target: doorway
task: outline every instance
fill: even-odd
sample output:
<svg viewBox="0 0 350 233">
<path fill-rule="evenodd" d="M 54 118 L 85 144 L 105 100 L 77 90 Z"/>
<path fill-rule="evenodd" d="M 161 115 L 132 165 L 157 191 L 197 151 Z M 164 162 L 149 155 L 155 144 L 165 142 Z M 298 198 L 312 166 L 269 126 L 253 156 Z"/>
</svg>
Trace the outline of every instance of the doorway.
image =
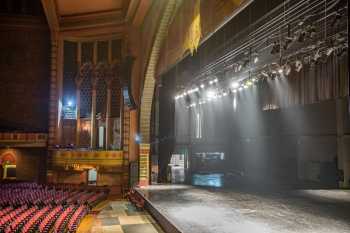
<svg viewBox="0 0 350 233">
<path fill-rule="evenodd" d="M 88 180 L 87 181 L 88 185 L 97 185 L 97 171 L 94 167 L 93 169 L 89 169 L 87 172 L 87 176 Z"/>
</svg>

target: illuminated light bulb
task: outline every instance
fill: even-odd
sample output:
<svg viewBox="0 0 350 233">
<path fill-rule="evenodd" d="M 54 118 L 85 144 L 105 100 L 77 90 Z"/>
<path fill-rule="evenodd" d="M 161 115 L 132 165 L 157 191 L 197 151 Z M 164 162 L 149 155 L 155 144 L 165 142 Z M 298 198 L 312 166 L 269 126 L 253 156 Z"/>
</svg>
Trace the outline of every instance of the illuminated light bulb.
<svg viewBox="0 0 350 233">
<path fill-rule="evenodd" d="M 281 68 L 279 68 L 278 71 L 278 73 L 282 74 L 283 73 L 283 69 Z"/>
<path fill-rule="evenodd" d="M 217 77 L 216 79 L 215 77 L 214 82 L 217 83 L 218 81 Z"/>
<path fill-rule="evenodd" d="M 205 88 L 205 86 L 206 85 L 202 84 L 201 83 L 200 88 L 204 89 L 202 88 Z"/>
<path fill-rule="evenodd" d="M 249 86 L 251 86 L 253 84 L 252 81 L 247 81 L 246 85 Z"/>
<path fill-rule="evenodd" d="M 235 89 L 234 88 L 233 93 L 236 93 L 237 91 L 237 89 Z"/>
<path fill-rule="evenodd" d="M 258 80 L 256 78 L 252 78 L 252 81 L 255 82 Z"/>
<path fill-rule="evenodd" d="M 224 91 L 223 96 L 227 96 L 227 92 L 225 92 Z"/>
<path fill-rule="evenodd" d="M 239 87 L 239 83 L 238 82 L 234 82 L 233 84 L 232 82 L 232 87 L 234 88 L 238 88 Z"/>
</svg>

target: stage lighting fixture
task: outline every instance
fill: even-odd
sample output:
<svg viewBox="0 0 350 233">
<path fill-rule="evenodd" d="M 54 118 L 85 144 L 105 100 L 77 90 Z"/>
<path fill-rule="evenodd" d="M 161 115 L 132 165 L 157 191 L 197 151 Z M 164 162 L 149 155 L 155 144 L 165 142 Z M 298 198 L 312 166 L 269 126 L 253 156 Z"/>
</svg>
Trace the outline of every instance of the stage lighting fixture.
<svg viewBox="0 0 350 233">
<path fill-rule="evenodd" d="M 281 74 L 283 73 L 283 68 L 281 67 L 278 68 L 278 73 Z"/>
<path fill-rule="evenodd" d="M 257 78 L 252 78 L 252 82 L 257 82 L 258 81 Z"/>
<path fill-rule="evenodd" d="M 244 85 L 243 88 L 246 89 L 248 88 L 248 85 Z"/>
<path fill-rule="evenodd" d="M 253 82 L 250 80 L 249 79 L 246 83 L 247 86 L 249 86 L 253 85 Z"/>
<path fill-rule="evenodd" d="M 242 67 L 242 64 L 238 64 L 237 68 L 237 72 L 241 71 Z"/>
<path fill-rule="evenodd" d="M 216 96 L 216 92 L 213 90 L 208 90 L 206 94 L 207 98 L 211 99 L 215 97 Z"/>
<path fill-rule="evenodd" d="M 73 106 L 73 101 L 71 100 L 70 99 L 67 103 L 68 106 L 71 107 Z"/>
<path fill-rule="evenodd" d="M 243 87 L 241 85 L 238 89 L 238 91 L 242 91 L 243 89 Z"/>
<path fill-rule="evenodd" d="M 329 56 L 333 53 L 334 49 L 333 47 L 329 48 L 328 48 L 326 52 L 326 55 Z"/>
<path fill-rule="evenodd" d="M 298 37 L 297 35 L 297 41 L 301 43 L 305 41 L 306 32 L 303 30 L 298 30 L 297 33 Z"/>
<path fill-rule="evenodd" d="M 233 89 L 232 92 L 235 93 L 237 92 L 237 89 Z"/>
<path fill-rule="evenodd" d="M 238 88 L 239 87 L 239 83 L 237 82 L 233 82 L 231 86 L 234 88 Z"/>
<path fill-rule="evenodd" d="M 265 71 L 263 71 L 265 70 L 261 71 L 261 75 L 266 78 L 269 78 L 269 74 Z"/>
<path fill-rule="evenodd" d="M 259 56 L 257 52 L 255 52 L 252 54 L 253 60 L 253 62 L 256 63 L 259 61 Z"/>
<path fill-rule="evenodd" d="M 287 76 L 290 74 L 291 70 L 291 66 L 287 63 L 284 65 L 283 66 L 283 74 Z"/>
<path fill-rule="evenodd" d="M 214 81 L 215 84 L 216 82 L 217 84 L 218 80 L 216 77 L 213 81 Z"/>
<path fill-rule="evenodd" d="M 205 86 L 206 85 L 202 84 L 201 83 L 200 88 L 204 89 L 202 88 L 205 88 Z"/>
<path fill-rule="evenodd" d="M 227 92 L 225 92 L 224 91 L 223 96 L 227 96 Z"/>
<path fill-rule="evenodd" d="M 316 62 L 317 62 L 319 58 L 321 58 L 320 50 L 318 49 L 314 55 L 313 57 L 313 61 Z"/>
<path fill-rule="evenodd" d="M 210 80 L 209 83 L 209 85 L 212 85 L 214 83 L 213 80 Z"/>
<path fill-rule="evenodd" d="M 280 44 L 276 42 L 274 42 L 272 47 L 271 54 L 276 54 L 280 52 Z"/>
<path fill-rule="evenodd" d="M 300 72 L 303 67 L 303 63 L 299 60 L 296 60 L 295 65 L 295 70 L 298 72 Z"/>
</svg>

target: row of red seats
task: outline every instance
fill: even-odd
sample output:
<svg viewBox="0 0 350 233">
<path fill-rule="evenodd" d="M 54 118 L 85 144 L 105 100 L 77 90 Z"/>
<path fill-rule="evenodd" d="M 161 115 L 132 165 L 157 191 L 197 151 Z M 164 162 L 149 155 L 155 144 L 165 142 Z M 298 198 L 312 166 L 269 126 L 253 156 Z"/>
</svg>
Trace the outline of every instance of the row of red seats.
<svg viewBox="0 0 350 233">
<path fill-rule="evenodd" d="M 82 190 L 63 190 L 53 187 L 28 183 L 13 183 L 11 184 L 0 184 L 0 233 L 35 233 L 40 232 L 44 233 L 59 232 L 67 232 L 71 233 L 76 231 L 80 222 L 85 215 L 89 213 L 91 207 L 107 197 L 107 192 L 94 192 Z"/>
<path fill-rule="evenodd" d="M 85 216 L 88 212 L 88 208 L 84 206 L 80 206 L 75 212 L 70 219 L 68 223 L 67 229 L 68 227 L 68 232 L 71 233 L 76 232 L 77 229 L 80 222 L 84 215 Z"/>
</svg>

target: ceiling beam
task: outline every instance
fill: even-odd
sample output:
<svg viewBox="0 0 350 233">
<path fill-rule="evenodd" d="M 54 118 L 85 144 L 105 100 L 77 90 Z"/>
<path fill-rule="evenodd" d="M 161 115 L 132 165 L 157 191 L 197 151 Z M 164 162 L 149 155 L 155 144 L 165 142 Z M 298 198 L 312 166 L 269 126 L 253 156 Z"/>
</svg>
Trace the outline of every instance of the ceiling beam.
<svg viewBox="0 0 350 233">
<path fill-rule="evenodd" d="M 60 30 L 59 23 L 59 16 L 58 14 L 56 5 L 55 0 L 41 0 L 42 5 L 47 19 L 47 21 L 51 31 L 56 32 L 57 32 Z"/>
</svg>

